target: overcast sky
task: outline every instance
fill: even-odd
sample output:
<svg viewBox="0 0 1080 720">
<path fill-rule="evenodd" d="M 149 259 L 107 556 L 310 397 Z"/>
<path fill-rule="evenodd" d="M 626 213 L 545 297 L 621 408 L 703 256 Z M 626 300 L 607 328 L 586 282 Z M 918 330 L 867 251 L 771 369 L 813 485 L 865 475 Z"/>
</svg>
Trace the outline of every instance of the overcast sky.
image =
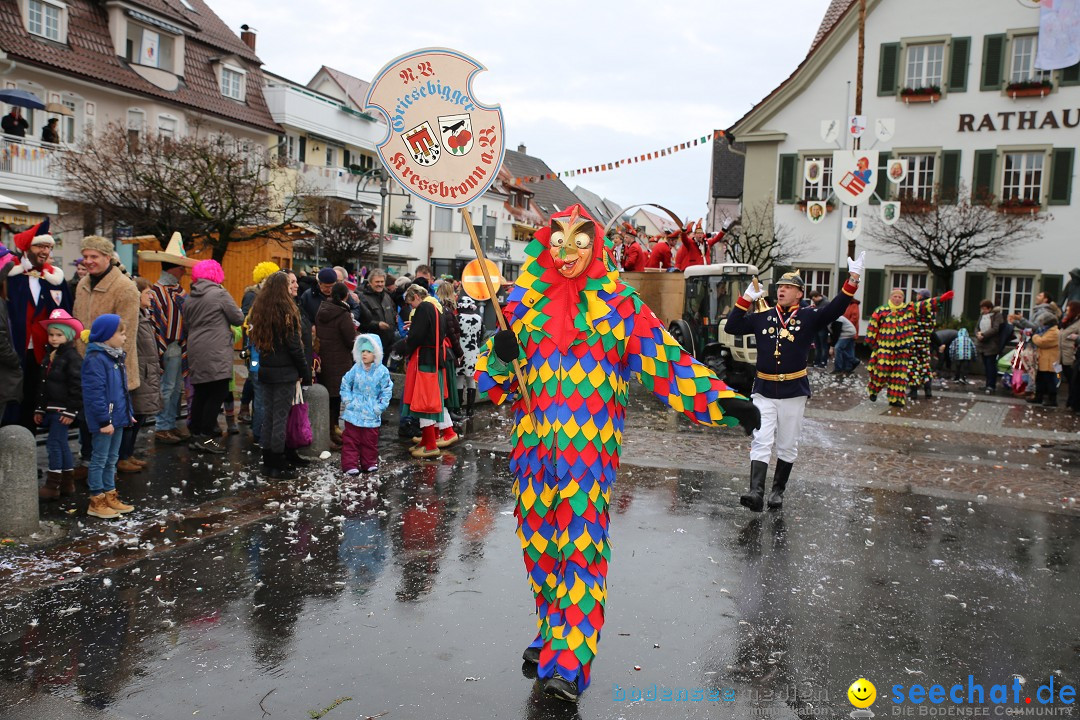
<svg viewBox="0 0 1080 720">
<path fill-rule="evenodd" d="M 515 150 L 520 142 L 557 172 L 612 161 L 676 144 L 731 125 L 789 75 L 806 54 L 830 0 L 773 0 L 769 3 L 698 0 L 670 3 L 635 0 L 545 3 L 477 0 L 470 2 L 345 2 L 341 0 L 211 0 L 212 7 L 236 33 L 244 22 L 258 30 L 257 51 L 267 70 L 305 84 L 323 64 L 369 81 L 389 60 L 415 49 L 440 45 L 461 51 L 487 66 L 474 85 L 480 102 L 502 105 L 507 129 L 507 147 Z M 669 157 L 608 172 L 563 179 L 572 190 L 577 183 L 624 206 L 644 202 L 659 202 L 686 218 L 705 215 L 709 183 L 710 151 L 701 146 Z"/>
</svg>

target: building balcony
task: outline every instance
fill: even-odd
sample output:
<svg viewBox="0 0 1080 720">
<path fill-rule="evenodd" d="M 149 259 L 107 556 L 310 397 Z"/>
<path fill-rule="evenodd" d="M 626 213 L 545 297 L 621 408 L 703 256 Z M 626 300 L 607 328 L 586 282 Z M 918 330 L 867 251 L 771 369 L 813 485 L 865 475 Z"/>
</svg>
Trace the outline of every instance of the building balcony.
<svg viewBox="0 0 1080 720">
<path fill-rule="evenodd" d="M 34 139 L 0 135 L 0 189 L 54 197 L 60 194 L 62 182 L 62 170 L 60 159 L 66 150 L 63 146 L 47 143 Z"/>
<path fill-rule="evenodd" d="M 288 164 L 298 173 L 312 194 L 349 201 L 358 200 L 368 206 L 377 207 L 381 202 L 378 184 L 369 183 L 365 189 L 357 194 L 357 184 L 364 182 L 364 177 L 353 172 L 349 168 L 320 165 L 313 165 L 299 161 L 292 161 Z"/>
<path fill-rule="evenodd" d="M 374 153 L 377 142 L 385 136 L 386 126 L 371 115 L 359 112 L 341 103 L 312 91 L 289 85 L 270 82 L 263 89 L 267 105 L 274 120 L 287 129 L 295 129 L 327 139 L 339 144 L 353 146 Z"/>
</svg>

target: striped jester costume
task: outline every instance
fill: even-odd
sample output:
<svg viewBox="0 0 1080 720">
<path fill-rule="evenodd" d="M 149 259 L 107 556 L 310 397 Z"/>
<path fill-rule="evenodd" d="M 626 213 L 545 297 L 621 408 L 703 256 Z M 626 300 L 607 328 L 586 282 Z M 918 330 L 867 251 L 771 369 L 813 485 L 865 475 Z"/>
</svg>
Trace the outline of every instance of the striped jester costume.
<svg viewBox="0 0 1080 720">
<path fill-rule="evenodd" d="M 515 403 L 510 467 L 515 477 L 516 514 L 524 561 L 537 608 L 539 631 L 530 648 L 539 649 L 538 677 L 548 679 L 556 675 L 576 685 L 577 693 L 587 688 L 604 618 L 609 542 L 609 501 L 618 466 L 630 375 L 634 375 L 658 398 L 697 423 L 713 426 L 737 424 L 720 403 L 739 409 L 742 399 L 680 347 L 633 289 L 623 284 L 605 252 L 592 250 L 603 242 L 602 229 L 577 205 L 552 217 L 551 227 L 539 230 L 527 249 L 528 257 L 504 310 L 516 347 L 500 354 L 498 336 L 482 350 L 477 362 L 477 386 L 498 404 L 520 390 L 510 362 L 516 349 L 533 410 L 530 415 L 519 397 Z"/>
</svg>

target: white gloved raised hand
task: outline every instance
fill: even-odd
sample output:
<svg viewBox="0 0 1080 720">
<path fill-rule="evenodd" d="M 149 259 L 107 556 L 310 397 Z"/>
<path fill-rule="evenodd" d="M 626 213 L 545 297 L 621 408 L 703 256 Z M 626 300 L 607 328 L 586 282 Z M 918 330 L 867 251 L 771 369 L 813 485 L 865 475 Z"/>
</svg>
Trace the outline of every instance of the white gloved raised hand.
<svg viewBox="0 0 1080 720">
<path fill-rule="evenodd" d="M 862 251 L 856 259 L 847 258 L 847 263 L 850 274 L 860 276 L 863 272 L 865 264 L 865 258 L 866 252 Z"/>
<path fill-rule="evenodd" d="M 759 289 L 755 291 L 753 283 L 752 283 L 747 286 L 744 296 L 745 297 L 752 302 L 754 302 L 760 299 L 766 295 L 766 291 L 764 287 L 759 284 Z"/>
<path fill-rule="evenodd" d="M 731 226 L 735 224 L 735 219 L 729 217 L 724 220 L 722 224 L 722 231 L 727 232 Z"/>
</svg>

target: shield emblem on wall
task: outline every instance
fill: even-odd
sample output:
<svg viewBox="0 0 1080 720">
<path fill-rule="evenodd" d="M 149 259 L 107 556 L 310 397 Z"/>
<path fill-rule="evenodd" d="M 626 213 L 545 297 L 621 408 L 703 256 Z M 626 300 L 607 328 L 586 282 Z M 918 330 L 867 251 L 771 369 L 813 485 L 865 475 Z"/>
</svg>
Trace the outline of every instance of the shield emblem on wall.
<svg viewBox="0 0 1080 720">
<path fill-rule="evenodd" d="M 902 183 L 907 176 L 907 171 L 908 161 L 903 158 L 890 160 L 887 167 L 887 176 L 889 180 L 895 184 Z"/>
<path fill-rule="evenodd" d="M 844 239 L 851 241 L 856 240 L 861 233 L 862 227 L 861 217 L 848 217 L 844 219 L 842 227 L 842 232 Z"/>
<path fill-rule="evenodd" d="M 848 117 L 848 131 L 851 137 L 856 138 L 861 138 L 866 128 L 866 115 L 854 115 Z"/>
<path fill-rule="evenodd" d="M 825 203 L 821 201 L 812 201 L 807 203 L 806 214 L 811 223 L 816 224 L 821 222 L 824 218 L 827 212 L 827 208 Z"/>
<path fill-rule="evenodd" d="M 806 182 L 815 185 L 820 185 L 823 177 L 823 172 L 822 163 L 816 159 L 805 161 L 804 174 Z"/>
<path fill-rule="evenodd" d="M 438 123 L 443 145 L 447 152 L 452 155 L 459 156 L 465 155 L 472 149 L 474 141 L 470 114 L 464 114 L 442 116 L 438 117 Z"/>
<path fill-rule="evenodd" d="M 429 123 L 425 121 L 403 134 L 402 138 L 408 148 L 413 158 L 419 165 L 427 167 L 433 165 L 439 160 L 442 151 L 441 144 L 433 132 Z"/>
<path fill-rule="evenodd" d="M 893 201 L 883 202 L 880 207 L 880 216 L 881 220 L 885 225 L 890 226 L 894 225 L 899 218 L 900 214 L 900 202 Z"/>
<path fill-rule="evenodd" d="M 878 155 L 877 151 L 864 151 L 842 150 L 833 152 L 833 189 L 842 203 L 849 205 L 861 205 L 866 203 L 874 193 L 876 182 Z"/>
</svg>

